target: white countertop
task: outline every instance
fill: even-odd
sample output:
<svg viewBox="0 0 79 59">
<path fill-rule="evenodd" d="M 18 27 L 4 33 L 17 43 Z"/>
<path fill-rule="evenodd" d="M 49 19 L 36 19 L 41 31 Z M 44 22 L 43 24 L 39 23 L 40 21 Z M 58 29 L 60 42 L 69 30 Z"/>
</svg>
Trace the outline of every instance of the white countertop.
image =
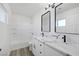
<svg viewBox="0 0 79 59">
<path fill-rule="evenodd" d="M 48 41 L 42 39 L 44 38 L 35 36 L 33 36 L 42 42 L 45 42 L 43 43 L 49 46 L 57 49 L 65 53 L 69 54 L 73 56 L 79 56 L 79 46 L 70 44 L 68 44 L 61 42 L 62 43 L 58 42 L 54 41 L 56 40 L 52 41 Z M 50 40 L 50 38 L 48 39 Z"/>
<path fill-rule="evenodd" d="M 47 43 L 46 41 L 45 45 L 46 44 L 59 50 L 63 52 L 74 56 L 78 56 L 79 54 L 79 49 L 76 48 L 78 47 L 68 46 L 64 44 L 60 44 L 52 43 Z"/>
</svg>

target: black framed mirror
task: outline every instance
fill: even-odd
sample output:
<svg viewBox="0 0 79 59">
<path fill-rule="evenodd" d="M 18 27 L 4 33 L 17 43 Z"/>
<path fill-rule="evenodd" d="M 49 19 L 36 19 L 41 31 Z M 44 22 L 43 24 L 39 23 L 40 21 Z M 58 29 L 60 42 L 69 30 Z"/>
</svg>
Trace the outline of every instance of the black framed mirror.
<svg viewBox="0 0 79 59">
<path fill-rule="evenodd" d="M 41 19 L 41 32 L 51 32 L 51 18 L 50 11 L 45 12 L 47 13 L 42 14 Z"/>
<path fill-rule="evenodd" d="M 59 5 L 55 6 L 55 32 L 57 33 L 70 34 L 75 34 L 79 35 L 79 3 L 60 3 Z"/>
</svg>

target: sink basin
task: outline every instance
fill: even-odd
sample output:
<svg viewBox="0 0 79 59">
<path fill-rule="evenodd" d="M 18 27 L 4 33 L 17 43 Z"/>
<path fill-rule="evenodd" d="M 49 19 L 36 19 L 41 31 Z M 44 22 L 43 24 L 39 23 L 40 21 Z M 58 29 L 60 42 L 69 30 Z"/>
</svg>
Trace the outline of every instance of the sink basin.
<svg viewBox="0 0 79 59">
<path fill-rule="evenodd" d="M 53 39 L 49 38 L 44 39 L 45 42 L 54 43 L 63 43 L 63 40 L 61 39 L 51 38 Z"/>
</svg>

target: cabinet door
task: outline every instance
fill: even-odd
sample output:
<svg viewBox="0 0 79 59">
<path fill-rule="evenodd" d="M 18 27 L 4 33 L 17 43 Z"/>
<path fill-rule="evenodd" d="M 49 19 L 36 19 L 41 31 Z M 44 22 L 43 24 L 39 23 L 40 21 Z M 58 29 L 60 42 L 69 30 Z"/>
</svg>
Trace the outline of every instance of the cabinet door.
<svg viewBox="0 0 79 59">
<path fill-rule="evenodd" d="M 39 41 L 38 39 L 34 38 L 32 41 L 32 51 L 35 56 L 43 56 L 44 54 L 44 44 Z"/>
<path fill-rule="evenodd" d="M 32 52 L 35 56 L 35 49 L 34 38 L 32 38 Z"/>
<path fill-rule="evenodd" d="M 39 56 L 39 52 L 40 48 L 39 46 L 39 42 L 36 38 L 35 41 L 35 55 L 38 56 Z"/>
<path fill-rule="evenodd" d="M 53 48 L 47 47 L 49 46 L 44 45 L 44 55 L 47 56 L 63 56 L 63 54 L 55 49 Z"/>
<path fill-rule="evenodd" d="M 39 45 L 39 41 L 35 38 L 33 38 L 32 43 L 32 51 L 35 56 L 39 56 L 39 52 L 40 48 Z"/>
</svg>

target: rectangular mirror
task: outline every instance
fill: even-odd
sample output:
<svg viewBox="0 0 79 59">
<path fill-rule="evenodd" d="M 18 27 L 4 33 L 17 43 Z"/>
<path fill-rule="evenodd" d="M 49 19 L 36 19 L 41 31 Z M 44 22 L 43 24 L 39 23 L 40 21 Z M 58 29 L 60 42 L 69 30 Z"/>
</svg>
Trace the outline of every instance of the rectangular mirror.
<svg viewBox="0 0 79 59">
<path fill-rule="evenodd" d="M 58 5 L 55 7 L 55 32 L 59 33 L 63 33 L 74 34 L 79 34 L 79 3 L 62 3 Z"/>
<path fill-rule="evenodd" d="M 51 29 L 50 28 L 51 24 L 50 19 L 51 19 L 50 15 L 50 11 L 48 11 L 42 15 L 41 18 L 41 31 L 44 32 L 50 32 Z"/>
</svg>

